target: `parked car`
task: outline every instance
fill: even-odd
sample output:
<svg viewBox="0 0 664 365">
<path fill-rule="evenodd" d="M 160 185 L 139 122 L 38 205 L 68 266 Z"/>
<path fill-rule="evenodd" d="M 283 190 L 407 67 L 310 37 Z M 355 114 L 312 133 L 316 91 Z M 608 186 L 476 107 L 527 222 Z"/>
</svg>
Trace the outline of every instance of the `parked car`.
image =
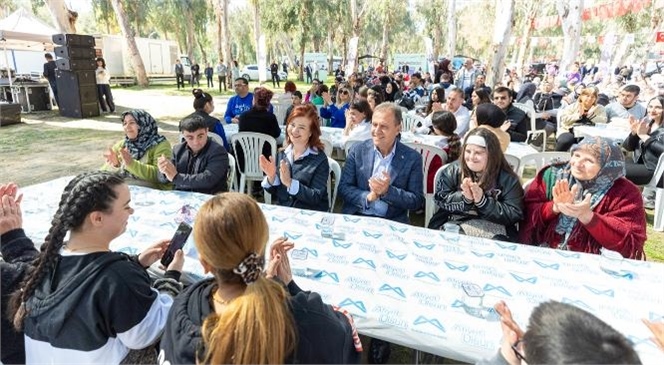
<svg viewBox="0 0 664 365">
<path fill-rule="evenodd" d="M 259 80 L 258 65 L 247 65 L 242 68 L 240 72 L 241 77 L 243 77 L 250 81 L 255 80 Z M 288 75 L 280 69 L 278 73 L 280 80 L 286 80 Z M 265 70 L 265 76 L 266 80 L 271 80 L 271 73 L 268 67 Z"/>
</svg>

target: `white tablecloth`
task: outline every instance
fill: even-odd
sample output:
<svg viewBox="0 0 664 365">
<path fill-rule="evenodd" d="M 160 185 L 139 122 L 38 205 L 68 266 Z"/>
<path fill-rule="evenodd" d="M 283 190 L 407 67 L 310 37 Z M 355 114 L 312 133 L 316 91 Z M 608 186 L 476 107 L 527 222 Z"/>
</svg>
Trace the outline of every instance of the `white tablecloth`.
<svg viewBox="0 0 664 365">
<path fill-rule="evenodd" d="M 438 136 L 416 134 L 408 131 L 400 133 L 402 137 L 401 141 L 405 143 L 420 143 L 432 146 L 436 146 L 435 142 L 439 140 Z M 339 128 L 325 127 L 321 127 L 322 135 L 325 138 L 329 139 L 332 143 L 333 147 L 337 149 L 343 149 L 344 147 L 342 140 L 342 133 L 343 129 Z M 508 147 L 506 153 L 520 158 L 528 154 L 537 153 L 537 150 L 525 143 L 511 142 Z"/>
<path fill-rule="evenodd" d="M 302 288 L 319 292 L 327 303 L 339 305 L 353 313 L 361 333 L 453 359 L 468 362 L 492 355 L 499 347 L 501 335 L 499 320 L 491 307 L 497 300 L 505 300 L 524 329 L 532 308 L 541 302 L 551 299 L 573 304 L 595 314 L 632 340 L 644 363 L 662 363 L 662 354 L 649 339 L 650 333 L 640 320 L 644 317 L 657 322 L 664 319 L 664 264 L 626 260 L 603 265 L 615 272 L 611 275 L 603 270 L 601 256 L 526 246 L 455 235 L 378 219 L 335 214 L 334 233 L 345 233 L 345 239 L 322 238 L 320 222 L 325 213 L 261 205 L 270 227 L 270 241 L 283 235 L 295 242 L 299 259 L 291 258 L 296 281 Z M 210 197 L 202 194 L 155 190 L 131 186 L 132 202 L 135 212 L 130 218 L 127 231 L 111 243 L 113 249 L 135 254 L 158 239 L 171 237 L 177 226 L 175 220 L 181 207 L 186 204 L 197 210 Z M 45 237 L 67 178 L 25 188 L 23 205 L 25 231 L 38 243 Z M 196 253 L 191 239 L 185 247 L 186 256 L 185 271 L 202 277 L 202 269 L 195 258 Z M 485 295 L 482 299 L 466 297 L 461 283 L 475 283 Z"/>
<path fill-rule="evenodd" d="M 574 129 L 575 136 L 580 137 L 592 136 L 593 137 L 600 137 L 609 139 L 621 144 L 630 133 L 629 129 L 627 129 L 620 127 L 614 127 L 610 125 L 604 124 L 598 124 L 595 126 L 575 126 Z"/>
</svg>

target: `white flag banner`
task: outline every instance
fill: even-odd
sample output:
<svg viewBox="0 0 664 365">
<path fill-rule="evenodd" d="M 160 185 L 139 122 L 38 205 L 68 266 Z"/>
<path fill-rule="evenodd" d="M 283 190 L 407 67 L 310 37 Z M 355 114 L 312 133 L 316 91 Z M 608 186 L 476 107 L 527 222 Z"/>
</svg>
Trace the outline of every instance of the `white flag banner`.
<svg viewBox="0 0 664 365">
<path fill-rule="evenodd" d="M 353 73 L 356 66 L 355 61 L 356 63 L 357 52 L 359 37 L 354 37 L 350 39 L 349 43 L 347 59 L 348 62 L 346 68 L 346 75 L 348 76 Z"/>
<path fill-rule="evenodd" d="M 611 59 L 613 55 L 616 38 L 615 33 L 611 31 L 604 38 L 603 43 L 601 47 L 601 54 L 599 63 L 598 68 L 604 75 L 611 75 Z"/>
<path fill-rule="evenodd" d="M 266 50 L 266 44 L 265 35 L 261 34 L 259 38 L 258 51 L 258 67 L 259 83 L 262 84 L 267 81 L 266 76 L 267 78 L 267 73 Z"/>
<path fill-rule="evenodd" d="M 424 37 L 425 48 L 426 52 L 426 61 L 427 59 L 428 72 L 433 73 L 435 69 L 434 65 L 433 48 L 432 39 L 429 37 Z"/>
</svg>

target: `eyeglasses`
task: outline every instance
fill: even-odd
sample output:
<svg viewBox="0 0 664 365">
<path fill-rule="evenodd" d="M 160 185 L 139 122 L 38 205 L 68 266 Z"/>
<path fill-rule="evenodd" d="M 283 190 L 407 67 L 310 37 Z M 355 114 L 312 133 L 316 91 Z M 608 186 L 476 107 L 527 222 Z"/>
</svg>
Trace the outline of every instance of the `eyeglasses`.
<svg viewBox="0 0 664 365">
<path fill-rule="evenodd" d="M 525 357 L 521 352 L 521 350 L 519 350 L 519 346 L 525 342 L 523 340 L 519 340 L 511 346 L 512 350 L 513 350 L 516 357 L 521 361 L 523 361 L 527 363 L 527 361 Z"/>
<path fill-rule="evenodd" d="M 342 90 L 340 93 L 343 95 L 349 95 L 349 92 L 346 90 Z"/>
<path fill-rule="evenodd" d="M 245 87 L 243 86 L 248 86 L 248 84 L 234 84 L 234 87 L 236 88 Z"/>
</svg>

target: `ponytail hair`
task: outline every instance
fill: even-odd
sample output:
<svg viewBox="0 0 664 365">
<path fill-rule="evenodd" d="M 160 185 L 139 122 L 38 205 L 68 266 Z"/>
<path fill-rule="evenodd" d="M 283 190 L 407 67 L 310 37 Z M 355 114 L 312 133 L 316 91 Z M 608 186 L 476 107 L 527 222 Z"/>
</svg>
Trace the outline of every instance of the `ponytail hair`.
<svg viewBox="0 0 664 365">
<path fill-rule="evenodd" d="M 197 88 L 192 90 L 192 94 L 193 94 L 195 98 L 193 104 L 193 108 L 197 111 L 202 111 L 207 103 L 212 101 L 213 100 L 211 95 L 210 94 L 205 92 L 201 89 Z"/>
<path fill-rule="evenodd" d="M 264 364 L 283 363 L 294 350 L 296 341 L 296 332 L 293 318 L 287 303 L 287 293 L 281 285 L 260 275 L 257 280 L 246 284 L 242 277 L 232 271 L 251 253 L 264 258 L 266 244 L 269 237 L 267 222 L 261 210 L 254 200 L 245 194 L 235 193 L 225 193 L 216 196 L 206 202 L 200 209 L 194 228 L 194 240 L 201 259 L 211 266 L 217 283 L 245 286 L 243 294 L 228 303 L 223 313 L 209 315 L 203 323 L 202 331 L 206 352 L 197 354 L 199 363 L 249 364 Z"/>
<path fill-rule="evenodd" d="M 20 285 L 20 289 L 12 294 L 8 308 L 8 317 L 13 319 L 13 325 L 17 331 L 22 331 L 24 318 L 29 314 L 29 306 L 25 306 L 48 272 L 54 269 L 59 258 L 58 253 L 64 244 L 64 239 L 68 231 L 81 227 L 89 213 L 97 211 L 109 212 L 113 201 L 118 197 L 113 188 L 124 183 L 124 179 L 119 174 L 103 171 L 95 171 L 81 174 L 75 177 L 65 188 L 62 194 L 59 206 L 52 220 L 51 227 L 41 248 L 41 253 L 35 261 L 33 270 L 24 279 Z"/>
</svg>

